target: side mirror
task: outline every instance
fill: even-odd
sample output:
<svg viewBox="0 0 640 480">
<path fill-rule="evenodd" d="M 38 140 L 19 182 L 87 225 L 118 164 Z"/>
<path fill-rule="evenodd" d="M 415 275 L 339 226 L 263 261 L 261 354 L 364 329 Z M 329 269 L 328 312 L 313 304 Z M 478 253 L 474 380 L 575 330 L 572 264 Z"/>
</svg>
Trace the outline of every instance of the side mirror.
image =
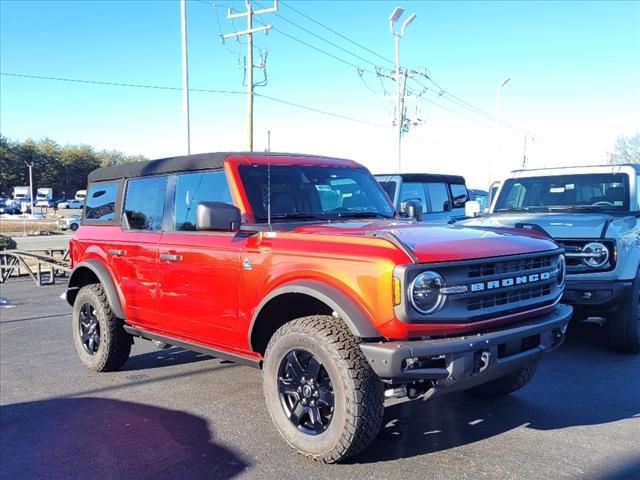
<svg viewBox="0 0 640 480">
<path fill-rule="evenodd" d="M 466 194 L 460 194 L 462 195 L 455 196 L 453 199 L 453 207 L 456 208 L 461 208 L 465 206 L 466 204 L 470 199 L 468 195 Z"/>
<path fill-rule="evenodd" d="M 196 212 L 196 230 L 201 231 L 238 231 L 241 223 L 241 214 L 238 208 L 230 204 L 219 202 L 202 202 L 197 205 Z"/>
<path fill-rule="evenodd" d="M 404 209 L 405 213 L 408 218 L 414 218 L 418 221 L 422 221 L 423 217 L 423 210 L 422 203 L 418 200 L 407 200 L 404 204 Z"/>
<path fill-rule="evenodd" d="M 479 202 L 475 200 L 470 200 L 465 203 L 465 216 L 468 217 L 474 217 L 478 216 L 481 210 L 481 206 Z"/>
</svg>

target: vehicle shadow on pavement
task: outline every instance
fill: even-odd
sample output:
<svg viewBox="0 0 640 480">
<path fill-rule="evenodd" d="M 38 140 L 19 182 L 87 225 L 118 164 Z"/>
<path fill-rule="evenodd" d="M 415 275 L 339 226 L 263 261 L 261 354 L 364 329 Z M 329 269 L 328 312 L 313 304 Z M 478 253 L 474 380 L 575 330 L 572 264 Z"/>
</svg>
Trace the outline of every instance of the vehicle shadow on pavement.
<svg viewBox="0 0 640 480">
<path fill-rule="evenodd" d="M 156 368 L 160 368 L 204 361 L 214 359 L 214 357 L 183 349 L 179 347 L 172 347 L 165 349 L 159 349 L 155 351 L 137 355 L 132 354 L 124 365 L 120 370 L 124 372 L 129 371 L 143 370 Z"/>
<path fill-rule="evenodd" d="M 214 443 L 205 419 L 181 412 L 142 404 L 108 399 L 86 397 L 81 398 L 55 399 L 0 406 L 0 424 L 2 432 L 0 440 L 0 468 L 3 478 L 26 479 L 57 478 L 162 479 L 205 479 L 233 478 L 249 466 L 249 462 L 231 449 Z"/>
<path fill-rule="evenodd" d="M 446 450 L 484 440 L 520 427 L 546 431 L 584 425 L 596 425 L 627 419 L 640 422 L 640 405 L 637 394 L 640 390 L 640 357 L 607 351 L 601 329 L 593 325 L 582 325 L 573 328 L 573 336 L 561 348 L 544 359 L 533 381 L 519 392 L 497 399 L 480 399 L 464 393 L 453 394 L 425 402 L 419 399 L 387 406 L 381 433 L 370 447 L 347 463 L 370 463 L 412 457 Z"/>
</svg>

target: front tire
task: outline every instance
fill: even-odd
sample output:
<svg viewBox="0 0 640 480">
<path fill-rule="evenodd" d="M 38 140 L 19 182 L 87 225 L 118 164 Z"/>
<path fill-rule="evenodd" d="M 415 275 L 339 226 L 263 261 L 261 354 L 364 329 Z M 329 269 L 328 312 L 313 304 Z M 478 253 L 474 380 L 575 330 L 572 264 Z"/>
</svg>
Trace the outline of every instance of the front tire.
<svg viewBox="0 0 640 480">
<path fill-rule="evenodd" d="M 76 350 L 82 362 L 88 369 L 99 372 L 118 370 L 128 359 L 133 341 L 132 336 L 126 333 L 123 328 L 123 322 L 113 314 L 101 284 L 89 284 L 80 289 L 75 299 L 72 317 L 73 335 Z"/>
<path fill-rule="evenodd" d="M 331 316 L 311 316 L 297 319 L 282 326 L 272 337 L 266 350 L 263 375 L 266 404 L 274 424 L 287 443 L 300 454 L 317 461 L 335 463 L 354 455 L 366 448 L 376 437 L 382 424 L 384 395 L 382 383 L 369 366 L 358 345 L 358 341 L 342 321 Z"/>
<path fill-rule="evenodd" d="M 639 270 L 634 281 L 631 295 L 623 302 L 618 311 L 610 315 L 607 319 L 608 337 L 609 347 L 613 350 L 625 353 L 640 353 L 640 270 Z"/>
<path fill-rule="evenodd" d="M 524 387 L 533 377 L 537 369 L 539 363 L 537 361 L 519 369 L 512 373 L 469 389 L 468 393 L 478 397 L 487 398 L 496 398 L 508 395 Z"/>
</svg>

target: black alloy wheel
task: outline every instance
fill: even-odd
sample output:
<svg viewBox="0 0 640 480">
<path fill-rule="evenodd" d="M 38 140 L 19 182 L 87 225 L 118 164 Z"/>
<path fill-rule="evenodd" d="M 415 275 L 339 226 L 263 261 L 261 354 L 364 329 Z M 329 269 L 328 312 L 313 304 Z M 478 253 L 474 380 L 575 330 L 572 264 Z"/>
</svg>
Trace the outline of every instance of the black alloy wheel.
<svg viewBox="0 0 640 480">
<path fill-rule="evenodd" d="M 322 433 L 328 428 L 333 416 L 334 408 L 334 395 L 331 381 L 325 368 L 316 356 L 304 350 L 298 349 L 289 352 L 281 361 L 278 373 L 278 390 L 281 404 L 288 418 L 297 429 L 309 435 L 317 435 Z"/>
<path fill-rule="evenodd" d="M 84 303 L 80 309 L 79 333 L 82 345 L 85 351 L 90 355 L 95 355 L 100 347 L 100 327 L 95 308 L 89 303 Z"/>
</svg>

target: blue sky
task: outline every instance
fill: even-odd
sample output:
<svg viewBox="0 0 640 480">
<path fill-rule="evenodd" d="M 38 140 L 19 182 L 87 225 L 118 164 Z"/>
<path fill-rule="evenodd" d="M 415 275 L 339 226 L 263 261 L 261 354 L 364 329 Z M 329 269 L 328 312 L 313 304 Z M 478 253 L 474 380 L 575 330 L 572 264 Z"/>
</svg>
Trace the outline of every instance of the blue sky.
<svg viewBox="0 0 640 480">
<path fill-rule="evenodd" d="M 272 131 L 272 149 L 352 157 L 378 172 L 395 170 L 394 134 L 390 126 L 393 102 L 383 98 L 381 81 L 372 73 L 377 65 L 388 69 L 391 64 L 335 35 L 292 10 L 289 6 L 393 61 L 393 39 L 386 19 L 397 4 L 418 15 L 401 42 L 401 64 L 412 69 L 427 68 L 432 79 L 448 92 L 444 96 L 424 77 L 419 82 L 431 88 L 409 103 L 409 116 L 422 118 L 424 123 L 412 129 L 403 141 L 403 170 L 463 173 L 473 186 L 484 187 L 490 163 L 494 176 L 519 166 L 526 132 L 530 167 L 602 162 L 618 135 L 640 131 L 640 2 L 477 2 L 291 1 L 280 3 L 279 16 L 271 14 L 259 18 L 280 30 L 254 36 L 257 47 L 268 50 L 268 86 L 256 89 L 258 93 L 381 125 L 373 126 L 320 114 L 256 97 L 255 147 L 264 149 L 267 129 Z M 177 87 L 181 87 L 179 1 L 58 1 L 0 0 L 0 71 L 9 73 Z M 83 143 L 156 157 L 183 153 L 180 91 L 113 87 L 10 77 L 0 76 L 0 132 L 13 139 L 50 137 L 61 143 Z M 222 46 L 219 34 L 244 28 L 242 19 L 232 22 L 226 18 L 226 6 L 243 9 L 244 1 L 188 1 L 190 84 L 191 88 L 244 91 L 238 58 L 247 48 L 232 39 Z M 246 98 L 242 94 L 191 93 L 192 148 L 193 152 L 246 149 Z M 512 79 L 502 90 L 503 127 L 499 135 L 495 126 L 497 84 L 508 76 Z M 299 43 L 284 33 L 322 49 L 356 66 L 348 65 Z M 288 20 L 363 58 L 351 55 L 292 25 Z M 486 113 L 456 104 L 450 93 Z M 391 93 L 395 85 L 383 79 L 384 88 Z M 411 87 L 417 93 L 424 88 L 412 80 Z M 361 80 L 355 66 L 367 69 Z M 266 8 L 268 0 L 256 2 Z"/>
</svg>

